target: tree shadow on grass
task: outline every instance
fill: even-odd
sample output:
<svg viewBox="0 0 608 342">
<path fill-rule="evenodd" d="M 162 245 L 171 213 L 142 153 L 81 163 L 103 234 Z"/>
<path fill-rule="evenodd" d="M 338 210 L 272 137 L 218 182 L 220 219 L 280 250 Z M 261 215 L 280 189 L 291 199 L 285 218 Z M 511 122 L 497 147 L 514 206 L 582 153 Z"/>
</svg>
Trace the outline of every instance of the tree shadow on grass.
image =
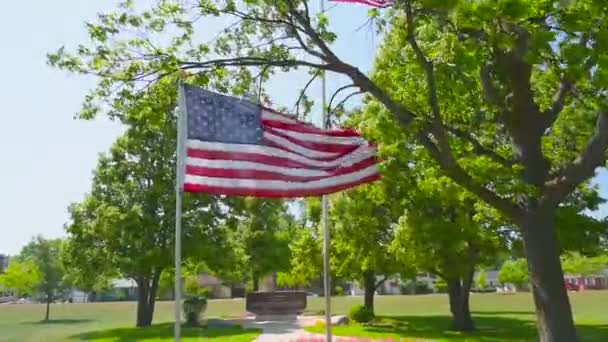
<svg viewBox="0 0 608 342">
<path fill-rule="evenodd" d="M 88 319 L 52 319 L 48 321 L 40 320 L 42 321 L 34 321 L 22 322 L 19 324 L 30 325 L 52 325 L 56 324 L 59 325 L 63 324 L 67 325 L 74 324 L 79 324 L 92 322 L 94 320 Z"/>
<path fill-rule="evenodd" d="M 485 311 L 472 311 L 473 316 L 480 315 L 535 315 L 535 312 L 530 310 L 521 310 L 501 311 L 487 311 L 483 310 Z"/>
<path fill-rule="evenodd" d="M 71 338 L 82 340 L 109 340 L 117 342 L 125 342 L 140 341 L 146 339 L 153 339 L 157 341 L 163 340 L 172 341 L 174 337 L 173 323 L 164 323 L 142 328 L 121 328 L 106 330 L 89 332 L 71 336 Z M 257 335 L 259 331 L 255 329 L 245 329 L 237 326 L 229 327 L 189 327 L 183 326 L 181 332 L 182 338 L 197 338 L 201 337 L 208 338 L 217 338 L 223 340 L 230 338 L 246 337 L 248 336 L 252 337 Z"/>
<path fill-rule="evenodd" d="M 477 331 L 469 333 L 462 333 L 449 330 L 451 316 L 413 316 L 381 317 L 378 322 L 353 331 L 356 335 L 349 334 L 349 327 L 345 327 L 342 332 L 340 327 L 334 328 L 337 334 L 363 337 L 367 336 L 379 338 L 383 335 L 396 337 L 419 338 L 454 342 L 459 341 L 485 341 L 489 342 L 508 341 L 537 341 L 537 333 L 534 321 L 498 316 L 484 316 L 474 316 Z M 608 324 L 602 325 L 577 325 L 578 331 L 582 341 L 608 341 Z"/>
</svg>

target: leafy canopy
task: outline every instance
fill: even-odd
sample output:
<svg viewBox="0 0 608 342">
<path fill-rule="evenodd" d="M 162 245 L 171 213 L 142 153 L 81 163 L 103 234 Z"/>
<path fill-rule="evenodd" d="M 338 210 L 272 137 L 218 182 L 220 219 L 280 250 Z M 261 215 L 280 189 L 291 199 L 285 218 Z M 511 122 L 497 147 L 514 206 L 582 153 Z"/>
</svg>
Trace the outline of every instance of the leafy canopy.
<svg viewBox="0 0 608 342">
<path fill-rule="evenodd" d="M 41 274 L 36 264 L 31 260 L 19 261 L 14 259 L 9 265 L 5 273 L 0 275 L 0 285 L 2 285 L 4 289 L 16 291 L 19 296 L 33 295 L 41 282 Z"/>
<path fill-rule="evenodd" d="M 149 281 L 154 277 L 158 278 L 162 272 L 173 266 L 173 250 L 175 242 L 174 220 L 175 216 L 175 173 L 176 119 L 174 112 L 177 94 L 175 82 L 167 78 L 149 88 L 144 96 L 136 101 L 127 101 L 119 106 L 121 121 L 126 124 L 126 131 L 114 144 L 109 153 L 101 155 L 95 172 L 91 191 L 83 201 L 70 207 L 72 221 L 66 228 L 69 237 L 64 258 L 67 265 L 84 278 L 96 279 L 101 275 L 112 276 L 116 275 Z M 229 265 L 231 252 L 227 245 L 227 231 L 222 223 L 223 211 L 220 198 L 212 196 L 192 196 L 185 194 L 183 206 L 183 254 L 185 259 L 203 260 L 211 266 Z"/>
<path fill-rule="evenodd" d="M 48 303 L 52 302 L 56 299 L 62 298 L 69 285 L 64 279 L 65 271 L 60 259 L 61 250 L 63 246 L 63 241 L 59 239 L 45 239 L 41 236 L 37 236 L 22 249 L 17 259 L 23 262 L 24 269 L 33 271 L 26 283 L 32 284 L 36 283 L 36 291 L 41 297 L 41 299 Z"/>
<path fill-rule="evenodd" d="M 523 285 L 528 282 L 528 271 L 527 264 L 525 259 L 517 259 L 515 260 L 509 260 L 505 262 L 499 272 L 498 279 L 502 284 L 511 283 L 519 287 Z"/>
</svg>

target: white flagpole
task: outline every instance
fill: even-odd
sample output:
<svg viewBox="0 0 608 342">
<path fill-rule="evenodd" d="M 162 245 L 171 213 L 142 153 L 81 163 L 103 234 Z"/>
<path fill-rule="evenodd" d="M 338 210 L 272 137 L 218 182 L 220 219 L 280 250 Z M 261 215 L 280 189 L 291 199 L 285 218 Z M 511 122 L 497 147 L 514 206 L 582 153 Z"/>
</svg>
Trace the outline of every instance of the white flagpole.
<svg viewBox="0 0 608 342">
<path fill-rule="evenodd" d="M 331 312 L 331 283 L 329 258 L 330 240 L 329 223 L 328 210 L 329 204 L 327 195 L 322 195 L 322 216 L 324 236 L 323 253 L 324 275 L 323 274 L 324 284 L 325 310 L 326 336 L 326 341 L 328 342 L 332 341 Z M 323 122 L 322 124 L 324 128 L 328 128 L 328 124 L 329 112 L 327 108 L 326 91 L 326 75 L 323 71 L 322 78 L 322 107 L 323 113 L 322 118 Z M 325 11 L 325 5 L 324 0 L 320 0 L 321 13 Z"/>
<path fill-rule="evenodd" d="M 181 341 L 181 302 L 182 298 L 181 269 L 181 239 L 182 203 L 184 176 L 185 169 L 184 165 L 185 147 L 187 124 L 187 116 L 185 94 L 183 85 L 180 81 L 178 88 L 177 133 L 177 152 L 176 175 L 176 199 L 175 232 L 175 283 L 174 287 L 175 293 L 174 314 L 175 314 L 174 337 L 175 342 Z"/>
</svg>

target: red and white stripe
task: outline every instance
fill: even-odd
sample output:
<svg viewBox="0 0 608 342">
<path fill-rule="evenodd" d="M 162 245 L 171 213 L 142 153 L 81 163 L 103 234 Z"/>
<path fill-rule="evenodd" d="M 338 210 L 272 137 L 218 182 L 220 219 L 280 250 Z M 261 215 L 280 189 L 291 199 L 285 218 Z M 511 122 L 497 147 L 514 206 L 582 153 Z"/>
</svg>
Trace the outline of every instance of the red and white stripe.
<svg viewBox="0 0 608 342">
<path fill-rule="evenodd" d="M 262 116 L 264 145 L 252 145 L 188 140 L 186 144 L 187 151 L 184 190 L 188 192 L 203 192 L 217 194 L 268 197 L 304 197 L 332 193 L 377 180 L 380 176 L 377 166 L 376 149 L 359 134 L 351 130 L 323 130 L 268 109 L 262 109 Z"/>
<path fill-rule="evenodd" d="M 364 4 L 369 6 L 381 8 L 385 8 L 390 6 L 394 4 L 394 0 L 329 0 L 335 2 L 355 3 Z"/>
</svg>

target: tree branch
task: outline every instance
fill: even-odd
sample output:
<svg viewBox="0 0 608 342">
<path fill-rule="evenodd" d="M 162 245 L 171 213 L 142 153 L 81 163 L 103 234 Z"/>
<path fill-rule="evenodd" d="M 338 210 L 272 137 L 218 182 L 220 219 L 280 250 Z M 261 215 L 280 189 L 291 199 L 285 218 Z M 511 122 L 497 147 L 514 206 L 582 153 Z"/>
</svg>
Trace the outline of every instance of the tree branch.
<svg viewBox="0 0 608 342">
<path fill-rule="evenodd" d="M 274 66 L 279 67 L 304 66 L 325 70 L 333 70 L 331 65 L 314 63 L 308 61 L 292 59 L 293 60 L 274 60 L 266 58 L 256 57 L 237 57 L 235 58 L 215 59 L 202 62 L 178 62 L 178 64 L 182 70 L 211 68 L 219 66 Z"/>
<path fill-rule="evenodd" d="M 353 92 L 348 95 L 339 102 L 338 103 L 335 107 L 335 108 L 339 108 L 339 107 L 344 105 L 344 103 L 348 101 L 348 100 L 354 96 L 359 95 L 363 93 L 362 91 L 356 91 L 354 92 Z M 331 110 L 331 107 L 330 108 Z"/>
<path fill-rule="evenodd" d="M 545 121 L 545 128 L 550 127 L 557 119 L 559 115 L 565 106 L 565 102 L 567 98 L 574 90 L 575 80 L 570 77 L 563 75 L 561 78 L 559 87 L 556 93 L 553 98 L 553 101 L 551 106 L 548 110 L 543 113 L 546 118 Z M 582 34 L 579 43 L 581 47 L 585 47 L 589 40 L 589 34 Z M 594 59 L 590 58 L 585 62 L 585 69 L 589 69 L 592 67 Z"/>
<path fill-rule="evenodd" d="M 590 139 L 586 147 L 578 158 L 553 179 L 548 183 L 540 201 L 547 205 L 554 206 L 558 204 L 563 198 L 576 189 L 576 187 L 586 180 L 593 176 L 596 168 L 605 164 L 606 160 L 606 151 L 608 148 L 608 110 L 601 109 L 597 119 L 594 135 Z"/>
<path fill-rule="evenodd" d="M 571 92 L 575 83 L 567 76 L 562 76 L 559 88 L 554 96 L 552 105 L 548 110 L 543 113 L 545 117 L 545 128 L 550 127 L 555 121 L 563 109 L 565 105 L 565 101 L 567 97 Z"/>
<path fill-rule="evenodd" d="M 454 181 L 465 188 L 469 191 L 488 203 L 501 211 L 515 222 L 520 221 L 522 212 L 520 208 L 508 199 L 499 196 L 474 180 L 454 159 L 452 155 L 441 151 L 433 141 L 423 132 L 419 132 L 416 137 L 418 141 L 422 144 L 429 153 L 432 158 L 436 160 L 442 170 Z"/>
<path fill-rule="evenodd" d="M 436 80 L 433 63 L 429 61 L 416 41 L 414 19 L 411 4 L 408 0 L 405 5 L 407 28 L 407 40 L 414 51 L 415 54 L 419 63 L 425 71 L 427 84 L 429 95 L 428 101 L 432 111 L 433 116 L 436 122 L 441 122 L 441 116 L 437 94 Z"/>
<path fill-rule="evenodd" d="M 261 104 L 262 102 L 262 96 L 263 86 L 264 76 L 267 72 L 268 70 L 271 66 L 270 65 L 266 65 L 259 74 L 259 81 L 257 99 L 258 103 Z"/>
<path fill-rule="evenodd" d="M 344 86 L 343 86 L 337 89 L 332 95 L 329 102 L 329 107 L 331 110 L 332 104 L 338 94 L 344 90 L 351 88 L 356 87 L 356 85 L 352 84 Z"/>
<path fill-rule="evenodd" d="M 470 143 L 478 154 L 484 155 L 490 158 L 504 167 L 509 168 L 516 164 L 515 161 L 505 158 L 497 153 L 491 149 L 484 146 L 472 135 L 468 132 L 457 129 L 452 127 L 446 126 L 446 130 L 452 135 Z"/>
<path fill-rule="evenodd" d="M 309 20 L 301 16 L 293 6 L 292 0 L 289 0 L 290 7 L 290 11 L 302 27 L 305 34 L 309 36 L 314 44 L 319 47 L 323 54 L 322 60 L 329 66 L 328 69 L 345 75 L 351 78 L 354 84 L 358 86 L 362 91 L 370 93 L 384 105 L 387 109 L 393 113 L 399 122 L 404 128 L 408 128 L 409 124 L 416 118 L 416 114 L 394 101 L 385 91 L 380 88 L 368 77 L 355 67 L 342 61 L 329 47 L 312 26 Z"/>
<path fill-rule="evenodd" d="M 375 282 L 374 290 L 378 289 L 378 287 L 379 287 L 388 280 L 388 278 L 385 274 L 381 280 L 376 283 Z"/>
<path fill-rule="evenodd" d="M 491 74 L 492 70 L 492 64 L 485 64 L 480 70 L 480 82 L 482 87 L 484 99 L 489 103 L 493 105 L 498 106 L 502 105 L 504 101 L 499 94 L 493 82 Z"/>
<path fill-rule="evenodd" d="M 320 71 L 316 71 L 306 84 L 303 89 L 302 89 L 298 98 L 295 105 L 295 111 L 297 117 L 299 113 L 300 104 L 305 95 L 307 90 L 314 81 L 320 74 L 321 73 Z"/>
<path fill-rule="evenodd" d="M 364 93 L 361 91 L 356 91 L 351 93 L 341 100 L 334 108 L 335 109 L 339 108 L 345 104 L 348 100 L 354 96 L 359 95 Z M 332 110 L 331 105 L 329 108 L 328 106 L 328 111 L 329 115 L 327 117 L 326 127 L 331 127 L 331 116 Z"/>
</svg>

